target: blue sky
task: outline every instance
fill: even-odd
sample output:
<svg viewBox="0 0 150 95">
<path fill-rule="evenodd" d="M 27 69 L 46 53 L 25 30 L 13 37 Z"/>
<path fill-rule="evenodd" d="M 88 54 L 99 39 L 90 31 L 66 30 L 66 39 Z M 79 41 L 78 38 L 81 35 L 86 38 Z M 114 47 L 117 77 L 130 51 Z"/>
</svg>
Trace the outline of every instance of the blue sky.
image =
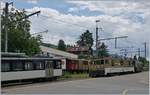
<svg viewBox="0 0 150 95">
<path fill-rule="evenodd" d="M 51 9 L 59 10 L 59 12 L 66 14 L 68 14 L 68 9 L 74 6 L 73 4 L 69 3 L 68 4 L 66 0 L 49 0 L 51 1 L 47 0 L 2 0 L 5 2 L 14 2 L 14 6 L 19 9 L 29 8 L 27 9 L 31 8 L 36 7 L 34 6 L 38 7 L 53 8 Z M 74 12 L 71 12 L 71 14 L 76 15 L 85 16 L 89 16 L 93 15 L 98 16 L 96 15 L 104 14 L 103 12 L 95 11 L 91 12 L 87 9 L 83 10 L 85 11 L 82 10 Z"/>
<path fill-rule="evenodd" d="M 118 40 L 118 46 L 121 47 L 127 47 L 134 46 L 134 50 L 139 47 L 143 50 L 143 44 L 142 46 L 143 41 L 148 43 L 149 39 L 149 34 L 150 28 L 149 30 L 150 18 L 149 19 L 150 11 L 150 3 L 146 0 L 139 1 L 131 0 L 124 1 L 122 0 L 110 0 L 106 1 L 102 0 L 97 1 L 71 0 L 38 0 L 2 0 L 4 4 L 4 2 L 14 2 L 14 7 L 18 9 L 24 9 L 29 12 L 34 12 L 40 10 L 41 12 L 38 17 L 36 16 L 30 17 L 31 25 L 31 33 L 42 32 L 40 31 L 49 30 L 48 34 L 42 34 L 43 38 L 43 41 L 47 43 L 57 44 L 59 39 L 63 39 L 66 43 L 67 44 L 75 44 L 75 43 L 78 39 L 80 34 L 87 30 L 91 30 L 89 31 L 93 33 L 94 40 L 95 38 L 95 20 L 100 19 L 101 21 L 98 25 L 103 28 L 103 31 L 99 31 L 99 37 L 102 38 L 121 36 L 127 35 L 129 39 L 122 39 Z M 113 51 L 111 52 L 116 51 L 117 51 L 114 47 L 114 42 L 113 40 L 111 41 L 105 41 L 105 43 L 110 47 L 107 47 Z"/>
</svg>

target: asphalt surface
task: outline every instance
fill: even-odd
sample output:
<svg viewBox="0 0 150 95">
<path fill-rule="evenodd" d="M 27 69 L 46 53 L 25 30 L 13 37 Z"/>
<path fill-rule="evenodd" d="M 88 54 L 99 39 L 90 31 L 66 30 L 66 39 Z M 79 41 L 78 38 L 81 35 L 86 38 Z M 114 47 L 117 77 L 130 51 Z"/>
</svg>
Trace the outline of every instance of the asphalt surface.
<svg viewBox="0 0 150 95">
<path fill-rule="evenodd" d="M 93 78 L 80 80 L 66 81 L 55 82 L 41 83 L 26 85 L 12 87 L 8 87 L 2 88 L 2 93 L 5 94 L 113 94 L 126 95 L 133 94 L 138 95 L 136 94 L 145 95 L 149 95 L 149 73 L 147 72 L 141 72 L 143 73 L 139 73 L 126 75 L 117 76 L 107 77 Z"/>
</svg>

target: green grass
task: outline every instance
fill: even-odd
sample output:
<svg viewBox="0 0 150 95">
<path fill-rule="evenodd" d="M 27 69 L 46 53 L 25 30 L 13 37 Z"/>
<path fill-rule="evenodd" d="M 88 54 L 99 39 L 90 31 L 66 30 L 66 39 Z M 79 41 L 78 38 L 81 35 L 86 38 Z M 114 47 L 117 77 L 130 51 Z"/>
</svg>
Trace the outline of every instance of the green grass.
<svg viewBox="0 0 150 95">
<path fill-rule="evenodd" d="M 69 75 L 72 77 L 70 78 L 88 78 L 89 74 L 88 76 L 88 73 L 78 73 L 80 74 L 77 73 Z"/>
<path fill-rule="evenodd" d="M 79 73 L 73 72 L 75 73 L 64 72 L 63 76 L 60 77 L 60 79 L 76 79 L 89 78 L 89 77 L 88 73 L 83 72 L 85 73 Z"/>
</svg>

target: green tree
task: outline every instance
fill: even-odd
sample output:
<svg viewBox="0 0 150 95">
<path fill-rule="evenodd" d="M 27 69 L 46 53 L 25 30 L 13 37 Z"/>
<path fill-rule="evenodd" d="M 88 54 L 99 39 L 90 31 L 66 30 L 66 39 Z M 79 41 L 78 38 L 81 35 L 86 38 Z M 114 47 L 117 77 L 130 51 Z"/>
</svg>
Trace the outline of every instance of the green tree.
<svg viewBox="0 0 150 95">
<path fill-rule="evenodd" d="M 144 57 L 138 57 L 138 59 L 141 63 L 142 61 L 143 66 L 149 63 L 149 61 Z"/>
<path fill-rule="evenodd" d="M 108 51 L 107 50 L 107 46 L 103 43 L 99 46 L 98 51 L 98 57 L 108 57 L 109 55 Z"/>
<path fill-rule="evenodd" d="M 64 51 L 66 50 L 66 46 L 64 41 L 63 40 L 59 40 L 58 45 L 58 49 Z"/>
<path fill-rule="evenodd" d="M 1 25 L 2 29 L 1 36 L 1 51 L 4 52 L 5 44 L 5 26 L 6 24 L 8 28 L 7 27 L 8 35 L 8 52 L 17 52 L 15 51 L 23 52 L 30 56 L 36 54 L 40 52 L 40 47 L 39 47 L 41 40 L 38 35 L 38 37 L 32 37 L 29 31 L 30 31 L 30 22 L 27 18 L 22 20 L 19 19 L 25 17 L 26 15 L 25 11 L 17 11 L 17 10 L 14 12 L 9 12 L 9 14 L 7 20 L 7 25 L 6 23 L 6 18 L 3 11 L 3 14 L 2 12 L 1 19 Z M 17 21 L 18 19 L 19 20 L 19 21 Z"/>
<path fill-rule="evenodd" d="M 66 48 L 75 47 L 73 45 L 68 44 L 67 43 Z"/>
<path fill-rule="evenodd" d="M 85 30 L 87 31 L 82 34 L 81 35 L 79 39 L 76 43 L 78 44 L 76 45 L 83 46 L 89 47 L 89 53 L 92 54 L 92 52 L 93 40 L 92 33 L 89 32 L 89 30 Z"/>
</svg>

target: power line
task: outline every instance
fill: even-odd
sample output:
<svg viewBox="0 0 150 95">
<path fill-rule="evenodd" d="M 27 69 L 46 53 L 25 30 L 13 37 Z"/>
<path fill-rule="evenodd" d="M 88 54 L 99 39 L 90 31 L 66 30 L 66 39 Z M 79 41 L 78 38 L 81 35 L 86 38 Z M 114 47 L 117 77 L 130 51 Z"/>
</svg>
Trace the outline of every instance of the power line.
<svg viewBox="0 0 150 95">
<path fill-rule="evenodd" d="M 88 27 L 82 26 L 78 24 L 72 23 L 59 19 L 52 17 L 41 14 L 40 15 L 40 16 L 51 19 L 57 21 L 68 24 L 71 25 L 69 24 L 79 27 L 86 29 L 88 29 Z M 28 13 L 30 13 L 29 11 Z"/>
<path fill-rule="evenodd" d="M 49 30 L 45 30 L 45 31 L 34 33 L 30 35 L 35 35 L 45 33 L 49 32 L 47 31 Z"/>
<path fill-rule="evenodd" d="M 103 39 L 99 39 L 98 41 L 105 40 L 110 40 L 115 39 L 115 48 L 117 48 L 117 39 L 126 38 L 129 36 L 119 36 L 119 37 L 107 38 Z"/>
<path fill-rule="evenodd" d="M 82 26 L 78 24 L 67 22 L 63 20 L 58 19 L 53 17 L 46 16 L 41 14 L 40 16 L 41 16 L 52 19 L 53 20 L 54 20 L 65 23 L 71 25 L 69 24 L 76 26 L 86 29 L 88 29 L 88 27 Z"/>
<path fill-rule="evenodd" d="M 61 22 L 66 23 L 70 25 L 70 23 L 64 21 L 64 22 L 57 19 L 58 20 L 51 18 L 52 21 L 55 23 L 61 23 Z M 84 28 L 86 27 L 80 26 L 78 24 L 73 24 L 73 25 Z M 43 17 L 50 18 L 50 17 L 44 15 L 39 15 Z M 44 27 L 46 26 L 49 27 L 48 24 L 45 24 Z M 41 19 L 46 20 L 44 18 Z M 71 24 L 72 24 L 72 23 Z M 87 27 L 86 28 L 87 28 Z M 80 31 L 81 32 L 81 31 Z"/>
</svg>

